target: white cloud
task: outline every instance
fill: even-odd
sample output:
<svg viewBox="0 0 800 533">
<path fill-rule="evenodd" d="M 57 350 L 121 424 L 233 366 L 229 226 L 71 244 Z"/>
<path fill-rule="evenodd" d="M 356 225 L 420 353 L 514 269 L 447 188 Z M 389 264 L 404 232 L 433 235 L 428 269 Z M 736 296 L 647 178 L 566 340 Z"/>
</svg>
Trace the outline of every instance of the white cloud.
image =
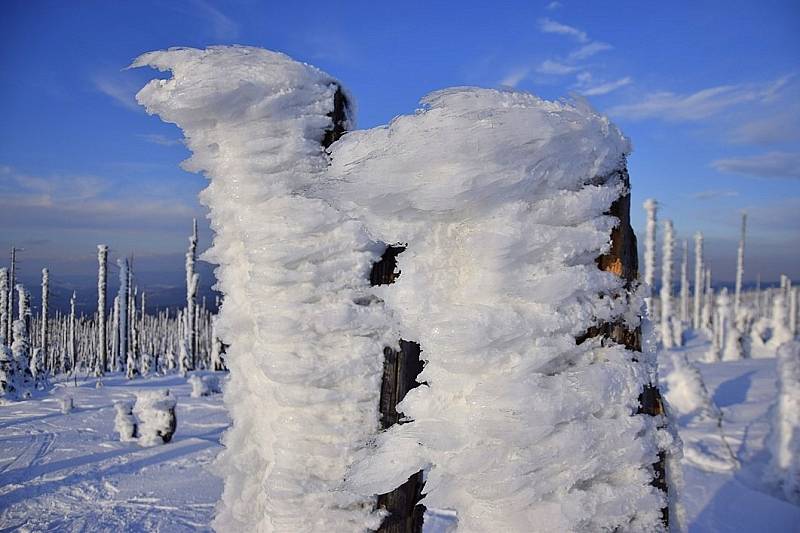
<svg viewBox="0 0 800 533">
<path fill-rule="evenodd" d="M 729 197 L 735 197 L 740 195 L 737 191 L 729 190 L 707 190 L 693 193 L 689 196 L 693 199 L 698 200 L 712 200 L 720 198 Z"/>
<path fill-rule="evenodd" d="M 632 79 L 629 77 L 625 77 L 620 79 L 595 86 L 579 91 L 586 96 L 594 96 L 607 94 L 631 83 Z"/>
<path fill-rule="evenodd" d="M 594 41 L 579 48 L 568 55 L 568 60 L 573 61 L 578 61 L 586 59 L 600 52 L 613 49 L 612 45 L 599 41 Z"/>
<path fill-rule="evenodd" d="M 551 60 L 546 60 L 537 67 L 536 72 L 549 75 L 565 75 L 573 73 L 580 69 L 580 67 L 567 65 Z"/>
<path fill-rule="evenodd" d="M 609 114 L 622 118 L 637 119 L 657 118 L 668 121 L 688 121 L 705 119 L 722 111 L 740 104 L 752 102 L 764 102 L 774 98 L 778 90 L 782 87 L 783 83 L 772 82 L 768 84 L 749 84 L 725 85 L 708 88 L 689 94 L 678 94 L 671 92 L 663 91 L 650 94 L 640 101 L 634 103 L 618 105 L 608 110 Z"/>
<path fill-rule="evenodd" d="M 92 80 L 96 89 L 100 92 L 111 98 L 120 105 L 132 111 L 142 111 L 141 107 L 135 102 L 135 95 L 139 88 L 132 81 L 128 81 L 103 75 L 96 75 Z"/>
<path fill-rule="evenodd" d="M 553 11 L 558 9 L 562 7 L 562 3 L 558 1 L 551 1 L 546 7 L 545 9 L 549 11 Z"/>
<path fill-rule="evenodd" d="M 515 87 L 524 79 L 529 75 L 530 71 L 530 67 L 520 67 L 513 70 L 502 79 L 499 83 L 501 86 Z"/>
<path fill-rule="evenodd" d="M 800 179 L 800 153 L 792 153 L 777 151 L 748 157 L 723 159 L 716 160 L 711 163 L 712 167 L 721 172 L 738 174 L 758 177 L 789 178 Z"/>
<path fill-rule="evenodd" d="M 138 137 L 150 143 L 151 143 L 163 146 L 175 146 L 183 144 L 181 140 L 173 139 L 161 134 L 138 134 L 137 137 Z"/>
<path fill-rule="evenodd" d="M 558 34 L 567 36 L 576 39 L 578 42 L 585 43 L 589 41 L 587 33 L 574 27 L 563 24 L 548 18 L 541 18 L 538 22 L 540 31 L 547 33 Z"/>
</svg>

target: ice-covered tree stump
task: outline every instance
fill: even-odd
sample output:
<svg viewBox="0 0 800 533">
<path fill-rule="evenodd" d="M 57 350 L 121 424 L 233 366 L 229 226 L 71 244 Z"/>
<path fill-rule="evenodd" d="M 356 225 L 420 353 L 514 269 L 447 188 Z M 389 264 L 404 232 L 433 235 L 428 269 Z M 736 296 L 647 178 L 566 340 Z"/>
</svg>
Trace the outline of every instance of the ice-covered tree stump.
<svg viewBox="0 0 800 533">
<path fill-rule="evenodd" d="M 138 437 L 138 424 L 133 413 L 134 402 L 130 401 L 114 401 L 115 413 L 115 430 L 119 436 L 121 442 L 137 441 Z"/>
<path fill-rule="evenodd" d="M 177 403 L 176 398 L 170 394 L 168 390 L 158 390 L 154 391 L 146 391 L 137 393 L 137 399 L 132 411 L 138 422 L 138 443 L 143 446 L 153 446 L 170 442 L 175 432 L 177 425 L 177 419 L 175 411 Z"/>
<path fill-rule="evenodd" d="M 136 96 L 150 111 L 181 126 L 193 155 L 185 167 L 206 173 L 212 182 L 201 197 L 210 208 L 215 240 L 207 256 L 219 264 L 218 280 L 226 299 L 218 324 L 232 373 L 225 397 L 233 422 L 220 463 L 227 476 L 216 527 L 223 530 L 304 531 L 419 531 L 420 491 L 427 506 L 457 511 L 460 531 L 619 530 L 665 530 L 668 504 L 664 464 L 674 445 L 665 429 L 652 359 L 640 353 L 641 296 L 636 289 L 635 239 L 628 221 L 627 141 L 609 121 L 584 105 L 544 101 L 529 94 L 465 88 L 443 90 L 425 97 L 421 111 L 374 130 L 352 132 L 336 141 L 350 121 L 344 91 L 330 76 L 279 54 L 251 48 L 219 47 L 206 50 L 178 49 L 144 55 L 134 63 L 171 71 L 172 78 L 153 81 Z"/>
</svg>

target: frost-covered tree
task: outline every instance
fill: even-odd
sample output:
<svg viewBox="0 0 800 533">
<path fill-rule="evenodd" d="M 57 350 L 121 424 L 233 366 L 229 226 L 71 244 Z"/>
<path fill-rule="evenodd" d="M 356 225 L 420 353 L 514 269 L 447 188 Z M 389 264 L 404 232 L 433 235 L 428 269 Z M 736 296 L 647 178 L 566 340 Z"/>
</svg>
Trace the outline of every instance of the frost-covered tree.
<svg viewBox="0 0 800 533">
<path fill-rule="evenodd" d="M 10 338 L 8 335 L 8 324 L 12 317 L 9 308 L 9 286 L 8 269 L 4 267 L 0 269 L 0 345 L 10 344 Z"/>
<path fill-rule="evenodd" d="M 657 201 L 651 198 L 646 200 L 643 205 L 646 212 L 646 228 L 644 250 L 644 281 L 650 293 L 652 293 L 655 281 L 656 251 L 657 211 Z M 650 296 L 648 295 L 647 302 L 648 310 L 652 313 L 650 306 Z"/>
<path fill-rule="evenodd" d="M 185 324 L 186 329 L 185 336 L 190 364 L 190 368 L 194 368 L 196 355 L 195 351 L 197 340 L 196 332 L 195 313 L 196 300 L 199 281 L 199 276 L 195 271 L 196 252 L 198 243 L 197 228 L 197 221 L 195 217 L 193 220 L 193 229 L 192 234 L 189 238 L 189 246 L 185 256 L 186 286 L 186 303 Z"/>
<path fill-rule="evenodd" d="M 696 232 L 694 238 L 695 247 L 694 252 L 694 269 L 695 267 L 694 280 L 693 309 L 693 319 L 692 324 L 694 330 L 699 330 L 702 324 L 701 309 L 704 283 L 703 276 L 704 261 L 703 258 L 703 234 L 700 232 Z"/>
<path fill-rule="evenodd" d="M 738 314 L 741 302 L 741 295 L 744 270 L 744 262 L 745 244 L 746 224 L 747 214 L 742 212 L 740 239 L 737 254 L 737 262 L 735 288 L 734 307 L 734 313 Z"/>
<path fill-rule="evenodd" d="M 42 271 L 41 294 L 41 310 L 40 333 L 40 339 L 39 346 L 43 360 L 42 363 L 45 368 L 55 370 L 55 365 L 51 364 L 49 356 L 48 335 L 49 286 L 49 270 L 43 267 Z"/>
<path fill-rule="evenodd" d="M 217 334 L 216 318 L 212 318 L 211 343 L 211 369 L 215 371 L 221 371 L 226 369 L 223 354 L 223 345 Z"/>
<path fill-rule="evenodd" d="M 722 288 L 717 299 L 717 308 L 715 316 L 715 326 L 717 326 L 718 343 L 720 347 L 722 360 L 728 361 L 741 359 L 742 357 L 740 336 L 736 326 L 734 311 L 730 301 L 727 288 Z"/>
<path fill-rule="evenodd" d="M 525 93 L 458 88 L 429 94 L 420 113 L 398 118 L 388 127 L 350 134 L 330 146 L 332 167 L 324 150 L 336 129 L 338 83 L 324 73 L 279 54 L 244 47 L 217 47 L 206 50 L 178 49 L 147 54 L 134 63 L 172 71 L 173 78 L 150 83 L 136 96 L 151 112 L 180 125 L 193 152 L 189 168 L 207 173 L 212 182 L 201 198 L 209 205 L 215 238 L 211 251 L 227 303 L 218 317 L 231 371 L 225 399 L 234 421 L 220 463 L 226 471 L 226 485 L 215 527 L 224 530 L 353 531 L 377 528 L 383 516 L 375 508 L 375 496 L 395 489 L 421 470 L 427 469 L 427 503 L 455 510 L 464 531 L 532 531 L 546 523 L 554 530 L 660 530 L 665 499 L 663 478 L 654 481 L 653 460 L 676 447 L 657 412 L 639 414 L 640 398 L 657 398 L 651 357 L 609 340 L 613 329 L 636 331 L 642 302 L 634 286 L 635 269 L 618 255 L 621 240 L 608 239 L 623 217 L 606 215 L 615 204 L 630 207 L 625 159 L 629 143 L 608 120 L 581 103 L 547 102 Z M 396 346 L 399 335 L 419 341 L 427 360 L 420 382 L 397 406 L 409 419 L 380 433 L 379 406 L 383 348 Z M 370 288 L 369 271 L 387 247 L 382 242 L 409 243 L 398 259 L 401 274 L 394 286 Z M 607 271 L 599 270 L 596 258 L 611 255 Z"/>
<path fill-rule="evenodd" d="M 127 378 L 131 379 L 135 377 L 136 369 L 129 343 L 129 323 L 128 319 L 129 309 L 130 280 L 128 259 L 117 259 L 120 273 L 119 275 L 120 285 L 117 298 L 118 304 L 118 356 L 120 360 L 125 360 L 126 374 Z"/>
<path fill-rule="evenodd" d="M 30 327 L 30 306 L 29 308 L 30 297 L 27 291 L 21 284 L 17 284 L 15 288 L 17 293 L 18 315 L 13 324 L 13 329 L 12 338 L 14 339 L 11 347 L 12 353 L 16 366 L 18 389 L 18 395 L 23 396 L 29 394 L 28 388 L 33 385 L 33 377 L 31 371 L 31 347 L 29 335 Z"/>
<path fill-rule="evenodd" d="M 687 324 L 689 320 L 689 292 L 688 269 L 688 242 L 684 239 L 682 249 L 681 273 L 680 284 L 680 321 Z"/>
<path fill-rule="evenodd" d="M 767 345 L 770 350 L 777 350 L 783 344 L 792 340 L 793 336 L 788 326 L 788 321 L 786 301 L 783 292 L 779 292 L 773 299 L 773 303 L 771 325 L 771 335 Z"/>
<path fill-rule="evenodd" d="M 68 351 L 69 371 L 75 372 L 77 367 L 77 350 L 76 327 L 76 317 L 75 313 L 76 309 L 76 293 L 74 290 L 70 299 L 70 310 L 68 330 Z M 104 329 L 104 322 L 100 321 L 98 325 L 99 329 Z"/>
<path fill-rule="evenodd" d="M 777 374 L 778 400 L 772 411 L 772 425 L 768 443 L 771 454 L 767 476 L 767 480 L 777 486 L 788 501 L 800 506 L 800 342 L 787 342 L 781 346 L 777 353 Z"/>
<path fill-rule="evenodd" d="M 661 311 L 660 324 L 661 341 L 664 347 L 668 349 L 675 346 L 673 306 L 672 301 L 673 268 L 674 238 L 673 225 L 671 220 L 664 220 L 664 234 L 662 256 L 662 276 L 660 294 Z"/>
<path fill-rule="evenodd" d="M 9 288 L 7 307 L 8 305 L 7 316 L 8 316 L 7 325 L 6 341 L 10 346 L 14 340 L 13 321 L 14 323 L 14 296 L 16 288 L 16 255 L 17 249 L 12 246 L 11 251 L 9 276 L 9 280 L 8 284 Z"/>
<path fill-rule="evenodd" d="M 108 246 L 102 244 L 97 246 L 98 274 L 98 280 L 97 287 L 98 291 L 97 310 L 97 330 L 98 334 L 97 343 L 97 355 L 96 360 L 95 375 L 99 376 L 103 374 L 108 367 L 108 358 L 106 334 L 106 312 L 107 278 L 107 268 Z"/>
</svg>

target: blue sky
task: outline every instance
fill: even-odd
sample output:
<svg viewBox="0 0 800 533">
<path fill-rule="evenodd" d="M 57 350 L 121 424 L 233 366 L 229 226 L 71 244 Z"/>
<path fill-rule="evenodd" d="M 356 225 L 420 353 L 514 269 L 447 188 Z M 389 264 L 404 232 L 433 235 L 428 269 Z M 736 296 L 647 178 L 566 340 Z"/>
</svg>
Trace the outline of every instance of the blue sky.
<svg viewBox="0 0 800 533">
<path fill-rule="evenodd" d="M 794 1 L 638 2 L 403 2 L 279 2 L 187 0 L 122 2 L 4 1 L 0 7 L 0 219 L 0 249 L 23 246 L 22 276 L 36 276 L 41 266 L 50 266 L 54 279 L 95 275 L 95 243 L 109 243 L 115 256 L 135 252 L 140 271 L 180 278 L 190 219 L 205 216 L 195 197 L 206 181 L 177 167 L 188 156 L 176 128 L 148 115 L 135 104 L 133 94 L 157 72 L 124 69 L 138 54 L 163 47 L 238 43 L 275 49 L 317 66 L 342 80 L 357 98 L 359 127 L 382 125 L 396 115 L 413 112 L 422 96 L 433 90 L 455 85 L 512 86 L 552 99 L 581 93 L 598 109 L 609 114 L 634 143 L 629 163 L 634 189 L 634 224 L 641 236 L 643 198 L 658 198 L 663 218 L 672 218 L 681 239 L 700 229 L 706 233 L 710 258 L 718 281 L 733 279 L 739 213 L 745 208 L 751 217 L 746 278 L 775 280 L 781 271 L 800 279 L 800 3 Z M 209 244 L 207 224 L 201 224 L 201 244 Z"/>
</svg>

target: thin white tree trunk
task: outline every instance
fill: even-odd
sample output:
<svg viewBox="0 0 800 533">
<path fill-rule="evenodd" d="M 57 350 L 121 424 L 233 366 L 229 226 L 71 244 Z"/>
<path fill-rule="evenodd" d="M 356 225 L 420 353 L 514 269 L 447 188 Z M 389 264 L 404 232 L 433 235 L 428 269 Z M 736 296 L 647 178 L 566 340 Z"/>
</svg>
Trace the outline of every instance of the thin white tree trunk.
<svg viewBox="0 0 800 533">
<path fill-rule="evenodd" d="M 50 372 L 55 372 L 55 367 L 49 357 L 48 334 L 48 318 L 49 296 L 49 271 L 46 267 L 42 269 L 41 296 L 41 313 L 40 336 L 40 345 L 45 366 Z"/>
<path fill-rule="evenodd" d="M 741 226 L 741 232 L 737 256 L 737 264 L 734 301 L 734 315 L 738 315 L 741 302 L 741 292 L 743 280 L 744 266 L 745 240 L 747 213 L 742 213 Z"/>
<path fill-rule="evenodd" d="M 694 237 L 695 241 L 695 275 L 694 284 L 693 317 L 693 329 L 699 330 L 701 325 L 701 306 L 703 291 L 703 233 L 697 232 Z"/>
<path fill-rule="evenodd" d="M 96 376 L 102 375 L 108 367 L 108 360 L 106 333 L 106 314 L 107 274 L 107 267 L 108 245 L 97 245 L 98 255 L 97 254 L 98 263 L 98 278 L 97 325 L 97 361 L 95 371 Z"/>
<path fill-rule="evenodd" d="M 672 305 L 673 263 L 674 241 L 673 225 L 671 220 L 665 220 L 664 225 L 664 235 L 662 263 L 662 284 L 660 292 L 661 308 L 661 339 L 665 348 L 672 348 L 674 344 L 672 325 L 673 314 Z"/>
</svg>

